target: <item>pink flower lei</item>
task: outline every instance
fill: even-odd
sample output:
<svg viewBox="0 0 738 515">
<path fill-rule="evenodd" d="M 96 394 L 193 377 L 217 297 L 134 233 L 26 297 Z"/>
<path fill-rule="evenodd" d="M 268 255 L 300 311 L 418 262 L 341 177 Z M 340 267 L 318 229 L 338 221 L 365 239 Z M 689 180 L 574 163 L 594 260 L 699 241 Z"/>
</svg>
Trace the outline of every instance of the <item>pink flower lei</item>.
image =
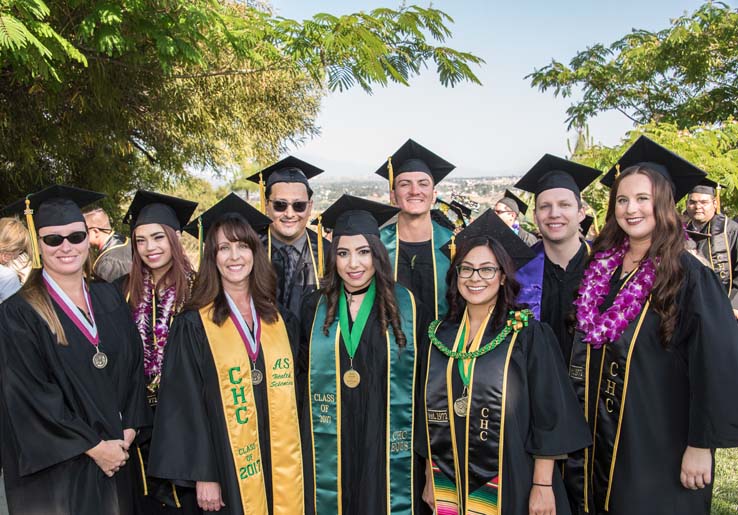
<svg viewBox="0 0 738 515">
<path fill-rule="evenodd" d="M 656 266 L 650 258 L 643 260 L 635 274 L 617 294 L 612 305 L 608 309 L 601 313 L 599 309 L 610 290 L 610 281 L 613 273 L 623 262 L 623 258 L 629 247 L 627 238 L 621 246 L 613 250 L 598 252 L 585 271 L 579 291 L 579 296 L 574 302 L 577 309 L 577 329 L 584 333 L 584 341 L 595 348 L 599 348 L 606 343 L 615 341 L 623 334 L 630 322 L 638 316 L 646 299 L 650 294 L 656 279 Z"/>
<path fill-rule="evenodd" d="M 142 299 L 134 311 L 134 320 L 143 341 L 144 359 L 144 371 L 148 380 L 160 376 L 164 350 L 168 337 L 170 320 L 175 308 L 176 291 L 174 286 L 165 289 L 157 306 L 157 318 L 154 322 L 153 331 L 150 331 L 154 297 L 154 285 L 152 276 L 148 270 L 144 270 L 144 287 Z"/>
</svg>

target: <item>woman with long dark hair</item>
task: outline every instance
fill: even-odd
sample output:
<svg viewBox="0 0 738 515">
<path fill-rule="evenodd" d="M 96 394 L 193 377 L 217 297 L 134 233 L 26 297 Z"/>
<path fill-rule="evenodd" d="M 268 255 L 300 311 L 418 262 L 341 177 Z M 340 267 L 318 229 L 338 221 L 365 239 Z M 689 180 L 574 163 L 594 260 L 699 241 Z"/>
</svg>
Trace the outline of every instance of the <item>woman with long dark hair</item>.
<svg viewBox="0 0 738 515">
<path fill-rule="evenodd" d="M 71 187 L 53 186 L 30 196 L 10 210 L 26 211 L 34 260 L 34 268 L 22 289 L 2 304 L 0 311 L 0 351 L 3 365 L 0 410 L 3 476 L 5 481 L 9 512 L 15 515 L 55 514 L 60 515 L 133 515 L 129 453 L 136 432 L 150 424 L 150 413 L 146 406 L 140 340 L 123 297 L 113 285 L 101 282 L 90 282 L 91 268 L 87 228 L 80 208 L 105 196 Z"/>
<path fill-rule="evenodd" d="M 190 301 L 173 323 L 165 358 L 148 470 L 149 475 L 195 487 L 197 502 L 202 511 L 216 511 L 230 515 L 286 513 L 301 514 L 303 509 L 303 480 L 292 344 L 294 340 L 278 309 L 275 298 L 276 277 L 255 230 L 269 224 L 270 220 L 234 194 L 230 194 L 184 229 L 198 235 L 200 226 L 205 235 L 201 264 Z"/>
<path fill-rule="evenodd" d="M 684 235 L 675 203 L 706 175 L 700 170 L 642 135 L 601 182 L 611 187 L 606 223 L 595 242 L 576 302 L 577 326 L 569 371 L 593 432 L 594 445 L 579 459 L 569 461 L 567 475 L 571 496 L 590 513 L 627 515 L 705 515 L 710 512 L 712 472 L 712 448 L 738 446 L 738 411 L 735 406 L 735 394 L 738 390 L 738 336 L 730 304 L 716 275 L 685 251 Z"/>
<path fill-rule="evenodd" d="M 123 221 L 131 226 L 132 264 L 130 273 L 118 280 L 128 301 L 143 344 L 144 368 L 148 403 L 154 413 L 157 405 L 163 358 L 168 340 L 170 327 L 174 317 L 190 299 L 195 273 L 180 241 L 182 228 L 187 224 L 198 203 L 170 196 L 138 189 Z M 132 469 L 135 475 L 137 511 L 143 515 L 174 513 L 186 514 L 199 513 L 193 489 L 178 488 L 168 481 L 146 476 L 145 472 L 149 454 L 150 432 L 144 432 L 137 438 L 133 457 L 135 465 Z"/>
<path fill-rule="evenodd" d="M 534 320 L 530 311 L 515 304 L 519 286 L 515 279 L 515 269 L 534 257 L 533 251 L 492 211 L 488 210 L 456 236 L 452 246 L 456 247 L 447 277 L 449 311 L 444 318 L 431 324 L 428 330 L 431 343 L 424 365 L 424 441 L 418 443 L 418 451 L 428 458 L 423 499 L 439 513 L 491 515 L 567 515 L 569 510 L 561 474 L 554 467 L 555 459 L 587 446 L 591 441 L 587 427 L 568 379 L 556 338 L 549 326 Z"/>
<path fill-rule="evenodd" d="M 301 317 L 303 339 L 300 354 L 300 375 L 303 392 L 302 429 L 306 484 L 307 513 L 321 514 L 349 513 L 353 515 L 410 514 L 419 504 L 421 492 L 412 483 L 421 471 L 413 453 L 414 401 L 416 382 L 416 357 L 423 346 L 422 327 L 413 295 L 403 287 L 394 283 L 388 255 L 379 238 L 379 226 L 397 213 L 398 209 L 347 195 L 343 196 L 322 214 L 322 224 L 334 230 L 326 262 L 326 272 L 322 289 L 307 298 Z"/>
</svg>

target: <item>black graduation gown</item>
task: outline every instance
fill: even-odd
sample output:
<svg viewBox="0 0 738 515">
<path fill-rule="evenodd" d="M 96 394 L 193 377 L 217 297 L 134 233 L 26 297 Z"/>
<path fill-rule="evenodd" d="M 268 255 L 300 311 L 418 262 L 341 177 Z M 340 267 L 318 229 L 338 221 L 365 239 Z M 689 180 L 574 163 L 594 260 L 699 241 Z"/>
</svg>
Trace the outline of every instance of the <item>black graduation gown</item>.
<svg viewBox="0 0 738 515">
<path fill-rule="evenodd" d="M 350 388 L 341 383 L 341 417 L 342 431 L 341 452 L 343 513 L 354 515 L 380 515 L 386 513 L 386 405 L 387 365 L 386 338 L 380 331 L 376 310 L 372 308 L 354 359 L 354 368 L 361 373 L 361 383 L 355 388 Z M 314 514 L 313 497 L 312 445 L 310 423 L 310 401 L 307 397 L 307 378 L 309 370 L 310 354 L 309 344 L 313 321 L 320 294 L 319 290 L 306 298 L 301 319 L 302 334 L 298 373 L 298 380 L 303 399 L 301 425 L 305 486 L 306 514 Z M 428 324 L 428 317 L 424 308 L 418 307 L 416 344 L 416 360 L 427 350 L 427 337 L 424 329 Z M 415 497 L 413 501 L 417 513 L 420 506 L 424 476 L 424 462 L 416 455 L 415 471 Z M 340 361 L 341 371 L 350 370 L 350 360 L 344 344 L 340 344 Z M 416 374 L 416 399 L 420 398 L 420 376 Z M 415 427 L 418 428 L 419 412 L 415 409 Z M 315 320 L 316 328 L 322 327 L 323 320 Z"/>
<path fill-rule="evenodd" d="M 177 315 L 172 324 L 164 358 L 161 383 L 147 471 L 148 475 L 171 480 L 178 485 L 193 487 L 197 481 L 219 482 L 225 506 L 218 513 L 224 515 L 243 515 L 239 486 L 231 453 L 217 372 L 205 331 L 198 311 L 190 310 Z M 257 415 L 259 440 L 268 507 L 272 513 L 271 460 L 269 440 L 269 423 L 266 381 L 253 387 Z M 295 331 L 299 331 L 291 317 L 283 314 L 294 355 Z M 256 364 L 257 368 L 264 370 L 263 353 L 260 349 Z"/>
<path fill-rule="evenodd" d="M 588 257 L 587 245 L 583 241 L 580 248 L 571 260 L 565 270 L 552 262 L 546 256 L 544 263 L 543 281 L 541 305 L 541 320 L 549 325 L 553 330 L 558 340 L 565 363 L 569 362 L 571 352 L 573 336 L 573 301 L 576 295 Z"/>
<path fill-rule="evenodd" d="M 150 414 L 146 403 L 140 338 L 123 298 L 113 285 L 93 282 L 90 287 L 92 305 L 100 337 L 100 349 L 110 358 L 107 367 L 99 371 L 92 364 L 94 348 L 61 309 L 55 306 L 69 343 L 68 347 L 59 345 L 44 322 L 18 293 L 3 304 L 0 313 L 0 349 L 3 365 L 0 416 L 2 420 L 2 451 L 7 499 L 10 512 L 16 515 L 72 515 L 133 514 L 131 485 L 128 464 L 109 479 L 85 452 L 103 440 L 122 439 L 125 428 L 140 429 L 150 424 Z"/>
<path fill-rule="evenodd" d="M 535 457 L 555 457 L 579 450 L 591 444 L 591 436 L 566 373 L 566 369 L 553 333 L 548 325 L 531 319 L 528 327 L 519 332 L 511 357 L 508 374 L 503 451 L 503 475 L 502 479 L 503 515 L 527 515 L 530 492 L 532 485 Z M 485 446 L 480 437 L 480 416 L 475 414 L 475 406 L 488 406 L 493 413 L 489 418 L 491 427 L 499 427 L 500 413 L 500 399 L 477 400 L 475 396 L 472 401 L 470 432 L 475 441 L 470 443 L 469 456 L 474 457 L 485 450 Z M 512 337 L 511 333 L 498 347 L 476 360 L 475 375 L 501 373 Z M 490 476 L 479 463 L 465 463 L 463 450 L 459 455 L 463 485 L 465 475 L 470 472 L 469 485 L 472 492 L 498 474 L 496 470 Z M 555 466 L 552 479 L 557 515 L 569 515 L 570 509 L 559 468 Z M 450 348 L 459 325 L 444 321 L 436 333 L 451 335 L 448 339 L 441 337 L 445 345 Z M 453 399 L 457 399 L 463 394 L 464 384 L 455 364 L 452 376 Z M 416 451 L 427 457 L 426 420 L 421 419 L 423 435 L 416 442 Z M 456 449 L 464 450 L 468 436 L 464 431 L 456 431 Z M 452 458 L 449 467 L 437 463 L 445 475 L 454 483 L 455 475 Z M 492 340 L 499 331 L 488 324 L 483 339 L 483 345 Z M 448 358 L 431 344 L 430 353 L 434 354 L 433 360 L 442 359 L 445 364 Z M 466 418 L 455 414 L 455 428 L 465 428 Z M 422 362 L 422 374 L 424 382 L 428 363 L 428 352 Z M 499 440 L 499 434 L 490 429 L 488 441 Z"/>
<path fill-rule="evenodd" d="M 423 306 L 434 307 L 436 303 L 434 287 L 434 280 L 435 276 L 431 240 L 415 243 L 402 241 L 396 252 L 399 252 L 397 272 L 397 281 L 411 291 Z"/>
<path fill-rule="evenodd" d="M 622 425 L 611 486 L 609 511 L 604 511 L 603 497 L 607 486 L 607 474 L 596 474 L 602 479 L 590 483 L 590 513 L 622 515 L 707 515 L 710 511 L 712 486 L 695 491 L 684 488 L 680 482 L 681 459 L 687 446 L 712 449 L 738 446 L 738 412 L 735 399 L 738 388 L 738 336 L 732 311 L 721 284 L 714 273 L 686 252 L 681 261 L 685 276 L 677 300 L 679 316 L 677 327 L 668 349 L 663 348 L 659 334 L 659 316 L 651 309 L 646 313 L 632 353 L 625 406 L 622 415 Z M 616 397 L 622 397 L 621 378 L 608 375 L 613 371 L 622 377 L 623 365 L 612 366 L 612 354 L 606 354 L 603 367 L 602 351 L 592 351 L 590 359 L 589 420 L 592 427 L 597 409 L 597 430 L 594 435 L 595 462 L 608 453 L 614 439 L 605 437 L 606 432 L 614 433 L 613 423 L 606 418 L 607 398 L 607 379 L 617 380 Z M 582 333 L 576 332 L 571 372 L 583 364 L 587 344 L 582 342 Z M 631 323 L 619 339 L 607 347 L 627 349 L 634 335 L 637 319 Z M 622 284 L 617 270 L 612 284 L 611 293 L 601 309 L 606 309 L 614 299 L 614 294 Z M 575 389 L 583 396 L 581 374 L 574 373 Z M 596 396 L 600 376 L 602 392 L 598 404 Z M 619 412 L 615 410 L 614 424 Z"/>
</svg>

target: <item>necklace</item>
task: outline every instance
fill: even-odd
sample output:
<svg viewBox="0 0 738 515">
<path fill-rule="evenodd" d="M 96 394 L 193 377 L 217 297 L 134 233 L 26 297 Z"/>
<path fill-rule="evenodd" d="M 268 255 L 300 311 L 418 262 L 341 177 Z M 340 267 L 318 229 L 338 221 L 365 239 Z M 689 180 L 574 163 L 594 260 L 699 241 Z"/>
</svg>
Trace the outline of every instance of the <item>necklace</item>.
<svg viewBox="0 0 738 515">
<path fill-rule="evenodd" d="M 345 284 L 344 287 L 344 293 L 345 293 L 348 304 L 351 304 L 355 296 L 361 295 L 367 292 L 370 288 L 372 284 L 370 282 L 370 284 L 363 288 L 362 289 L 351 292 L 350 292 L 345 289 Z"/>
<path fill-rule="evenodd" d="M 350 330 L 349 325 L 348 302 L 344 295 L 339 296 L 339 304 L 338 308 L 339 316 L 339 327 L 343 342 L 350 360 L 350 369 L 344 373 L 343 378 L 344 384 L 350 388 L 355 388 L 360 384 L 361 378 L 360 373 L 353 368 L 353 359 L 357 350 L 372 307 L 374 303 L 376 292 L 375 280 L 373 278 L 370 284 L 360 306 L 356 319 Z"/>
<path fill-rule="evenodd" d="M 585 271 L 575 304 L 577 308 L 577 329 L 584 333 L 584 341 L 595 348 L 599 348 L 606 343 L 616 341 L 623 333 L 630 323 L 638 316 L 646 299 L 650 294 L 656 279 L 656 265 L 651 258 L 642 259 L 638 268 L 632 271 L 625 283 L 616 296 L 612 305 L 605 312 L 600 312 L 600 307 L 610 291 L 610 281 L 613 274 L 623 263 L 624 257 L 630 247 L 627 238 L 621 246 L 613 250 L 598 252 Z"/>
</svg>

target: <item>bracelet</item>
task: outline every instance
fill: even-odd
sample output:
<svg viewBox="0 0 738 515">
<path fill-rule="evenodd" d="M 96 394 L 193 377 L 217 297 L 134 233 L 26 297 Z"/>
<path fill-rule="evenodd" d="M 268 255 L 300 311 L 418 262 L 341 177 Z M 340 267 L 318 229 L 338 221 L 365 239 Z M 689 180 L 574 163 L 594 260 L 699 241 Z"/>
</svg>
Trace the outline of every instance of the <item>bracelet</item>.
<svg viewBox="0 0 738 515">
<path fill-rule="evenodd" d="M 533 482 L 532 484 L 533 486 L 548 487 L 552 487 L 552 484 L 545 484 Z"/>
</svg>

